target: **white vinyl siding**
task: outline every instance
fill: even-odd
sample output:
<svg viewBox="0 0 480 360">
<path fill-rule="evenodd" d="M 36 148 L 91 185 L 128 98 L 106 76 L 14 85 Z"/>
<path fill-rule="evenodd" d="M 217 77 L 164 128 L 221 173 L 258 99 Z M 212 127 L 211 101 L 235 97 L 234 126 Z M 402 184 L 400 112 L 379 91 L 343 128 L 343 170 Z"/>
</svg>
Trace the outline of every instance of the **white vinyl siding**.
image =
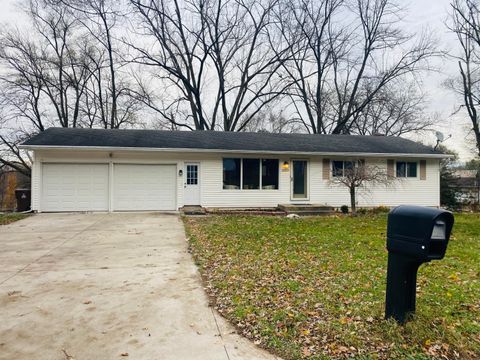
<svg viewBox="0 0 480 360">
<path fill-rule="evenodd" d="M 176 166 L 172 165 L 155 165 L 133 164 L 114 164 L 113 169 L 113 211 L 132 211 L 139 210 L 143 211 L 156 210 L 176 210 L 176 186 L 175 182 L 176 174 Z"/>
<path fill-rule="evenodd" d="M 169 182 L 171 191 L 175 193 L 175 210 L 183 206 L 185 172 L 182 177 L 178 175 L 179 169 L 184 169 L 185 163 L 194 162 L 199 164 L 200 205 L 210 208 L 226 208 L 275 207 L 279 204 L 298 203 L 324 204 L 338 207 L 344 204 L 349 205 L 349 196 L 347 188 L 332 185 L 330 179 L 323 179 L 323 156 L 306 156 L 301 158 L 309 161 L 308 188 L 309 200 L 291 200 L 291 161 L 299 156 L 251 154 L 165 152 L 140 152 L 120 151 L 112 153 L 105 151 L 35 151 L 35 161 L 33 165 L 32 183 L 33 209 L 42 211 L 42 163 L 62 162 L 89 163 L 103 163 L 110 165 L 112 173 L 115 165 L 128 164 L 170 165 L 174 171 L 175 177 Z M 358 192 L 358 206 L 393 206 L 404 204 L 431 206 L 439 206 L 439 159 L 426 159 L 426 179 L 414 178 L 407 178 L 389 187 L 381 186 Z M 278 159 L 280 165 L 288 161 L 290 168 L 286 171 L 279 166 L 279 189 L 246 190 L 223 190 L 223 158 L 234 158 Z M 387 168 L 387 158 L 364 158 L 367 164 Z M 348 160 L 352 158 L 328 156 L 330 160 Z M 401 158 L 393 160 L 402 161 L 419 161 L 424 159 Z M 114 211 L 113 200 L 109 210 Z M 114 192 L 112 180 L 112 192 Z"/>
<path fill-rule="evenodd" d="M 426 169 L 426 180 L 421 180 L 418 176 L 415 178 L 399 178 L 388 186 L 382 185 L 378 185 L 374 187 L 367 185 L 366 189 L 358 188 L 357 193 L 358 207 L 386 206 L 390 207 L 407 204 L 411 205 L 430 206 L 436 207 L 440 205 L 439 161 L 436 159 L 428 159 Z M 319 182 L 315 181 L 311 184 L 312 203 L 317 203 L 326 204 L 337 207 L 344 205 L 350 206 L 350 199 L 348 189 L 344 186 L 331 184 L 327 179 Z M 378 159 L 365 159 L 367 165 L 371 165 L 383 169 L 387 172 L 387 159 L 376 158 Z M 322 173 L 321 164 L 316 161 L 312 161 L 312 176 L 316 179 L 322 179 Z M 398 159 L 401 161 L 412 161 L 410 160 Z"/>
</svg>

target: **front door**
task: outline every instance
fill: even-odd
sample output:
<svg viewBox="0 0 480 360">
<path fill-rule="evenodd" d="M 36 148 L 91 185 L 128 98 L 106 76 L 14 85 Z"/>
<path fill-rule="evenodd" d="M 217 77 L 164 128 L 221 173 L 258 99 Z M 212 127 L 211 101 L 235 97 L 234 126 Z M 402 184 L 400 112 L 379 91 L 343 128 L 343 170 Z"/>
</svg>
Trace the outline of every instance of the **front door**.
<svg viewBox="0 0 480 360">
<path fill-rule="evenodd" d="M 185 170 L 184 193 L 184 205 L 200 205 L 200 194 L 199 171 L 199 163 L 185 163 Z"/>
<path fill-rule="evenodd" d="M 306 200 L 308 197 L 308 162 L 305 160 L 292 160 L 292 200 Z"/>
</svg>

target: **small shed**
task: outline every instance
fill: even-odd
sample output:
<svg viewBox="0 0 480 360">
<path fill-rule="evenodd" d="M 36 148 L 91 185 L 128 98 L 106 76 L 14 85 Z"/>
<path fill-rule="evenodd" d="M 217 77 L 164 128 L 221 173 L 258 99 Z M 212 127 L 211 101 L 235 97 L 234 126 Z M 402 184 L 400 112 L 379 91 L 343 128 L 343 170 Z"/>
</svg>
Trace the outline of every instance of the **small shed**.
<svg viewBox="0 0 480 360">
<path fill-rule="evenodd" d="M 453 186 L 457 188 L 458 194 L 458 200 L 461 204 L 466 205 L 480 205 L 480 172 L 476 170 L 455 170 L 455 181 Z"/>
<path fill-rule="evenodd" d="M 4 166 L 0 168 L 0 211 L 4 212 L 15 211 L 17 206 L 16 201 L 15 190 L 20 188 L 25 189 L 30 189 L 30 178 L 17 170 L 9 166 Z"/>
</svg>

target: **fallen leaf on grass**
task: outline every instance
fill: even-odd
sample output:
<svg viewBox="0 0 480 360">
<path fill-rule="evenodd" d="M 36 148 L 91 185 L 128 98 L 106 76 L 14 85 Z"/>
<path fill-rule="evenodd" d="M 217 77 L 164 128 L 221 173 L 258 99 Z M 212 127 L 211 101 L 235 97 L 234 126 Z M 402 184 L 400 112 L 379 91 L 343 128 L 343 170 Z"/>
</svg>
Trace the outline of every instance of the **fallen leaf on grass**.
<svg viewBox="0 0 480 360">
<path fill-rule="evenodd" d="M 305 335 L 309 335 L 310 334 L 310 330 L 306 329 L 304 329 L 303 331 L 302 329 L 302 334 Z"/>
<path fill-rule="evenodd" d="M 459 276 L 456 274 L 455 273 L 451 274 L 449 277 L 448 275 L 448 279 L 449 279 L 456 282 L 460 280 Z"/>
<path fill-rule="evenodd" d="M 378 311 L 370 311 L 381 307 L 382 297 L 378 282 L 384 275 L 383 241 L 385 222 L 385 216 L 366 227 L 363 218 L 350 223 L 350 218 L 335 223 L 329 220 L 306 219 L 284 227 L 274 218 L 214 217 L 204 220 L 186 223 L 190 238 L 190 247 L 202 274 L 204 288 L 217 310 L 237 327 L 239 333 L 258 343 L 261 335 L 263 345 L 274 350 L 291 349 L 294 358 L 326 357 L 339 358 L 361 357 L 371 353 L 373 358 L 388 359 L 400 352 L 406 356 L 434 354 L 438 357 L 455 358 L 455 351 L 458 346 L 456 336 L 462 329 L 463 323 L 449 329 L 457 318 L 441 322 L 433 322 L 429 341 L 425 343 L 425 337 L 419 344 L 415 341 L 417 326 L 422 329 L 421 324 L 410 323 L 413 331 L 404 333 L 396 324 L 384 324 Z M 450 272 L 439 275 L 448 285 L 460 284 L 467 279 L 465 273 Z M 357 249 L 368 243 L 370 249 L 357 258 L 345 252 L 349 244 Z M 443 287 L 438 291 L 444 299 L 454 297 L 460 290 Z M 471 306 L 463 306 L 457 314 L 479 311 Z M 323 233 L 317 229 L 326 222 L 331 229 Z M 342 240 L 341 246 L 331 245 L 332 239 Z M 430 292 L 430 288 L 420 281 L 418 291 L 424 288 Z M 370 232 L 365 234 L 366 243 L 359 228 Z M 472 302 L 470 297 L 465 296 L 465 304 Z M 444 305 L 440 299 L 435 305 Z M 355 236 L 350 236 L 351 231 L 355 231 Z M 397 341 L 391 342 L 392 335 Z M 462 354 L 467 354 L 461 346 Z"/>
<path fill-rule="evenodd" d="M 312 354 L 310 350 L 306 347 L 304 347 L 302 353 L 303 351 L 303 355 L 306 356 L 311 356 Z"/>
</svg>

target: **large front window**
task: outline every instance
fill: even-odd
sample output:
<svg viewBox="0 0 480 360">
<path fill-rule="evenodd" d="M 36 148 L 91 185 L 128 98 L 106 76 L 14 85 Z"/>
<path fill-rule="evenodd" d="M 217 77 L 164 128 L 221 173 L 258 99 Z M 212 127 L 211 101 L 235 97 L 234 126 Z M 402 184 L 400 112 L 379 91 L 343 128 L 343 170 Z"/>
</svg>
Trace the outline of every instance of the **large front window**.
<svg viewBox="0 0 480 360">
<path fill-rule="evenodd" d="M 243 159 L 243 170 L 242 189 L 259 189 L 260 185 L 260 159 Z"/>
<path fill-rule="evenodd" d="M 261 180 L 262 184 L 262 189 L 269 190 L 278 189 L 279 171 L 279 163 L 277 159 L 262 159 L 262 176 Z"/>
<path fill-rule="evenodd" d="M 241 167 L 241 159 L 228 158 L 223 160 L 223 189 L 240 189 Z"/>
<path fill-rule="evenodd" d="M 232 190 L 236 189 L 251 190 L 256 190 L 260 189 L 267 190 L 271 190 L 278 189 L 279 171 L 279 164 L 278 159 L 262 159 L 246 158 L 242 159 L 238 158 L 223 158 L 223 189 Z"/>
</svg>

